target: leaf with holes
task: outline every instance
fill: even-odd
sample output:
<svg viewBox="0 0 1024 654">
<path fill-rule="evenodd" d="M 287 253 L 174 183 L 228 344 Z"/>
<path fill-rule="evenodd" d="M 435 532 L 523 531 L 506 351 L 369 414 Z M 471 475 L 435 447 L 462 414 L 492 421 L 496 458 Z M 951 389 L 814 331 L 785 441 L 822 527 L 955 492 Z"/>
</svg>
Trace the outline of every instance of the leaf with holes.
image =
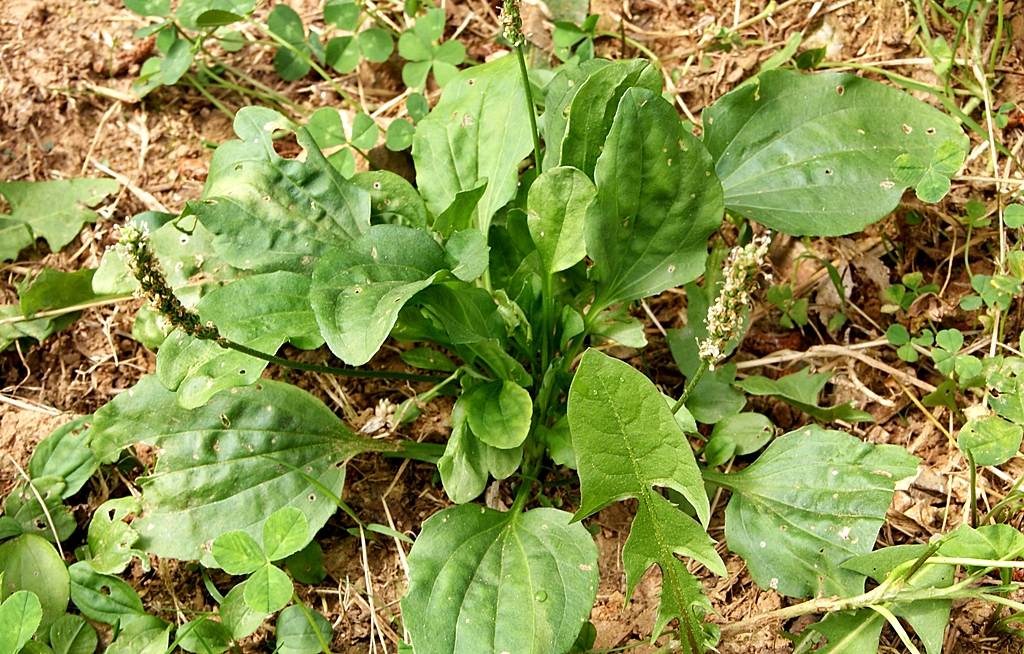
<svg viewBox="0 0 1024 654">
<path fill-rule="evenodd" d="M 140 480 L 144 513 L 131 524 L 142 536 L 138 547 L 156 555 L 215 564 L 205 545 L 223 533 L 239 528 L 259 539 L 267 516 L 279 507 L 292 506 L 305 513 L 311 539 L 338 507 L 320 487 L 340 497 L 344 480 L 343 462 L 359 452 L 387 450 L 386 444 L 357 437 L 321 402 L 296 386 L 265 380 L 256 385 L 215 395 L 206 406 L 189 411 L 179 407 L 172 392 L 168 391 L 152 376 L 148 376 L 96 413 L 90 435 L 90 445 L 104 461 L 116 457 L 121 448 L 138 441 L 154 445 L 160 455 L 152 474 Z"/>
<path fill-rule="evenodd" d="M 538 654 L 554 654 L 567 651 L 589 616 L 598 585 L 597 549 L 583 525 L 571 522 L 571 514 L 545 507 L 521 513 L 503 513 L 475 505 L 466 505 L 445 510 L 428 518 L 409 556 L 410 585 L 402 604 L 403 615 L 417 654 L 475 654 L 479 652 L 529 651 Z"/>
<path fill-rule="evenodd" d="M 94 453 L 86 446 L 87 432 L 92 416 L 85 414 L 59 427 L 53 431 L 36 446 L 28 465 L 29 476 L 33 479 L 48 476 L 59 476 L 65 484 L 61 499 L 66 499 L 79 491 L 99 467 L 99 462 Z"/>
<path fill-rule="evenodd" d="M 70 581 L 70 596 L 76 607 L 87 617 L 97 622 L 110 625 L 120 623 L 123 627 L 135 619 L 146 615 L 141 599 L 132 587 L 117 577 L 97 573 L 85 561 L 73 564 L 69 569 Z"/>
<path fill-rule="evenodd" d="M 285 271 L 280 271 L 245 278 L 210 292 L 195 307 L 203 321 L 215 324 L 224 338 L 273 356 L 285 341 L 302 349 L 316 349 L 325 343 L 308 298 L 310 283 L 309 277 Z M 170 334 L 157 354 L 157 375 L 166 388 L 175 391 L 179 402 L 185 409 L 201 406 L 220 390 L 254 383 L 268 364 L 265 360 L 222 347 L 213 341 L 196 339 L 179 331 Z"/>
<path fill-rule="evenodd" d="M 703 272 L 707 251 L 707 239 L 721 224 L 723 207 L 721 186 L 713 171 L 713 162 L 701 143 L 684 129 L 677 113 L 665 100 L 647 89 L 631 88 L 623 94 L 595 170 L 597 196 L 586 212 L 584 231 L 587 255 L 595 262 L 588 275 L 597 282 L 594 305 L 602 309 L 615 303 L 643 298 L 691 281 Z"/>
<path fill-rule="evenodd" d="M 70 508 L 62 502 L 65 493 L 66 483 L 61 476 L 45 476 L 32 479 L 31 484 L 20 485 L 9 494 L 4 505 L 4 514 L 21 524 L 21 533 L 37 535 L 50 542 L 63 541 L 70 537 L 76 529 L 76 522 Z"/>
<path fill-rule="evenodd" d="M 690 445 L 662 396 L 649 379 L 627 364 L 590 349 L 583 356 L 569 391 L 568 416 L 580 479 L 582 502 L 573 520 L 584 518 L 617 501 L 632 497 L 638 500 L 637 513 L 622 553 L 627 585 L 627 600 L 645 572 L 657 562 L 663 575 L 661 607 L 652 632 L 659 633 L 672 618 L 678 618 L 693 652 L 703 640 L 702 623 L 705 606 L 700 593 L 693 594 L 693 582 L 675 554 L 696 558 L 717 574 L 726 576 L 725 566 L 703 528 L 654 489 L 659 486 L 674 489 L 688 501 L 703 525 L 709 521 L 708 499 Z"/>
<path fill-rule="evenodd" d="M 488 185 L 473 215 L 473 226 L 486 234 L 495 212 L 516 194 L 518 165 L 532 149 L 529 117 L 526 113 L 525 91 L 519 78 L 515 56 L 502 58 L 462 71 L 446 86 L 441 99 L 427 117 L 420 121 L 412 144 L 418 187 L 429 211 L 437 216 L 450 205 L 458 192 L 476 188 L 482 179 L 488 179 Z"/>
<path fill-rule="evenodd" d="M 852 75 L 840 73 L 803 74 L 794 71 L 774 70 L 761 73 L 755 83 L 743 85 L 720 99 L 704 113 L 704 143 L 712 155 L 725 192 L 726 208 L 774 229 L 794 235 L 833 236 L 855 232 L 887 215 L 898 203 L 905 189 L 913 185 L 905 178 L 895 179 L 891 169 L 898 156 L 911 155 L 928 163 L 948 141 L 961 153 L 966 152 L 968 140 L 956 120 L 897 89 Z"/>
<path fill-rule="evenodd" d="M 896 482 L 916 474 L 918 459 L 901 447 L 889 445 L 872 446 L 844 433 L 809 426 L 777 438 L 753 464 L 738 473 L 725 474 L 705 470 L 704 480 L 733 491 L 726 513 L 726 536 L 730 549 L 744 558 L 756 584 L 792 597 L 851 595 L 863 593 L 864 575 L 838 567 L 846 560 L 871 551 L 893 495 Z"/>
<path fill-rule="evenodd" d="M 97 572 L 103 574 L 121 574 L 134 557 L 138 559 L 143 570 L 148 571 L 150 567 L 149 559 L 145 552 L 131 547 L 137 543 L 141 536 L 123 521 L 128 515 L 141 513 L 138 500 L 132 496 L 109 500 L 97 508 L 89 526 L 87 542 L 91 556 L 87 563 Z"/>
<path fill-rule="evenodd" d="M 194 212 L 205 227 L 215 234 L 214 249 L 233 266 L 257 272 L 284 270 L 310 274 L 318 257 L 340 244 L 357 238 L 369 228 L 369 196 L 343 178 L 323 156 L 312 137 L 302 128 L 295 133 L 299 144 L 307 150 L 305 161 L 281 158 L 274 149 L 274 134 L 283 131 L 296 131 L 296 126 L 275 111 L 258 107 L 245 107 L 237 113 L 233 127 L 240 139 L 224 143 L 214 153 L 202 200 L 188 202 L 188 211 Z"/>
</svg>

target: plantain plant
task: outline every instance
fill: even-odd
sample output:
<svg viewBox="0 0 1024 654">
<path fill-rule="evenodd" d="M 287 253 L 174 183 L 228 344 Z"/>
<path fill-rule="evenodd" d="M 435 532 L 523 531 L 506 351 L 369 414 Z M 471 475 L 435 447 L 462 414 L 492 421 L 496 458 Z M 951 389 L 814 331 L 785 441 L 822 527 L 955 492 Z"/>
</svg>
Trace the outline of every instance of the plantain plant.
<svg viewBox="0 0 1024 654">
<path fill-rule="evenodd" d="M 876 647 L 881 624 L 903 618 L 920 632 L 948 614 L 949 599 L 980 591 L 950 581 L 948 567 L 968 559 L 955 543 L 997 538 L 980 529 L 932 547 L 871 554 L 897 482 L 916 473 L 917 459 L 896 446 L 866 444 L 844 433 L 811 426 L 775 439 L 765 418 L 741 412 L 745 397 L 732 386 L 736 367 L 721 363 L 734 346 L 767 239 L 758 237 L 731 254 L 707 244 L 727 213 L 787 234 L 831 236 L 855 232 L 887 215 L 916 182 L 940 189 L 964 159 L 968 140 L 955 121 L 901 91 L 847 74 L 767 70 L 705 110 L 703 136 L 698 139 L 662 95 L 661 73 L 648 62 L 589 60 L 562 67 L 544 87 L 540 120 L 521 58 L 511 55 L 456 73 L 411 139 L 417 186 L 385 170 L 341 176 L 306 128 L 267 108 L 245 107 L 235 116 L 236 139 L 216 149 L 203 195 L 177 216 L 142 216 L 123 232 L 120 264 L 110 252 L 93 284 L 105 292 L 132 290 L 137 280 L 174 331 L 154 334 L 158 369 L 89 418 L 82 439 L 97 464 L 116 462 L 135 442 L 149 443 L 158 454 L 128 526 L 119 520 L 128 512 L 107 513 L 105 529 L 120 529 L 130 549 L 236 571 L 273 577 L 279 596 L 267 611 L 288 603 L 290 587 L 267 551 L 267 535 L 288 515 L 289 554 L 309 544 L 340 504 L 346 460 L 364 451 L 423 457 L 422 445 L 357 437 L 322 402 L 297 386 L 260 377 L 268 362 L 345 375 L 370 362 L 388 338 L 419 345 L 402 356 L 420 372 L 389 374 L 430 385 L 400 407 L 393 420 L 410 421 L 441 392 L 455 393 L 449 440 L 435 458 L 441 481 L 453 506 L 428 518 L 408 557 L 409 584 L 401 616 L 416 654 L 467 652 L 568 652 L 586 627 L 599 583 L 597 547 L 582 521 L 614 502 L 636 499 L 636 515 L 621 556 L 629 593 L 654 564 L 662 570 L 662 595 L 652 632 L 656 638 L 672 623 L 683 650 L 696 654 L 715 645 L 719 630 L 703 620 L 711 605 L 686 558 L 721 576 L 727 572 L 707 528 L 711 513 L 705 484 L 732 490 L 725 525 L 728 547 L 744 558 L 756 583 L 794 598 L 815 598 L 791 613 L 836 611 L 812 630 L 827 637 L 829 652 Z M 694 312 L 675 354 L 688 383 L 677 397 L 666 397 L 643 373 L 593 347 L 610 340 L 639 349 L 646 344 L 642 324 L 628 312 L 632 303 L 685 284 Z M 849 407 L 818 408 L 816 395 L 828 377 L 806 376 L 785 383 L 747 378 L 747 392 L 776 395 L 823 420 L 867 418 Z M 539 483 L 555 468 L 577 470 L 581 496 L 575 514 L 552 507 Z M 276 356 L 284 343 L 309 351 L 325 345 L 346 367 L 311 366 Z M 978 570 L 1013 567 L 1021 546 L 1001 541 L 974 562 Z M 492 479 L 512 485 L 514 501 L 506 512 L 474 504 Z M 273 141 L 289 133 L 306 151 L 303 159 L 282 158 Z M 715 470 L 727 459 L 764 451 L 740 473 Z M 707 446 L 694 451 L 697 422 L 720 423 Z M 290 620 L 308 622 L 317 640 L 325 633 L 299 603 Z M 248 544 L 243 566 L 226 566 L 231 545 Z M 909 175 L 908 161 L 941 162 Z M 869 576 L 882 584 L 865 594 Z"/>
</svg>

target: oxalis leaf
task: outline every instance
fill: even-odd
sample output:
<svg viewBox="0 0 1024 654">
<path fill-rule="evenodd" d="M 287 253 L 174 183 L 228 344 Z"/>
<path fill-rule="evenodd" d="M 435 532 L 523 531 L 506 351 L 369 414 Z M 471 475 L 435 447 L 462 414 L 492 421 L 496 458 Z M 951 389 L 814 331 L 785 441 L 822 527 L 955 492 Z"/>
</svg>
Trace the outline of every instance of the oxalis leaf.
<svg viewBox="0 0 1024 654">
<path fill-rule="evenodd" d="M 595 262 L 589 273 L 597 283 L 594 307 L 604 308 L 614 303 L 647 297 L 691 281 L 701 274 L 707 254 L 707 239 L 721 224 L 723 210 L 721 186 L 713 171 L 713 162 L 701 143 L 684 129 L 677 113 L 664 99 L 647 89 L 630 88 L 623 95 L 595 171 L 597 197 L 587 210 L 584 227 L 586 252 Z"/>
<path fill-rule="evenodd" d="M 726 538 L 731 550 L 743 557 L 756 583 L 791 597 L 850 595 L 863 593 L 864 575 L 838 567 L 852 557 L 870 552 L 894 492 L 896 481 L 915 475 L 918 459 L 899 446 L 867 444 L 845 433 L 809 426 L 777 438 L 752 465 L 738 473 L 725 474 L 704 470 L 704 480 L 734 492 L 726 510 Z"/>
<path fill-rule="evenodd" d="M 716 169 L 724 188 L 727 208 L 776 230 L 795 235 L 832 236 L 857 232 L 893 210 L 910 184 L 906 178 L 895 179 L 891 167 L 898 157 L 907 153 L 927 163 L 944 143 L 953 142 L 964 153 L 969 141 L 954 119 L 895 88 L 848 74 L 830 73 L 807 75 L 792 71 L 774 70 L 761 73 L 756 83 L 744 85 L 720 99 L 704 113 L 704 142 L 714 158 Z"/>
<path fill-rule="evenodd" d="M 444 251 L 426 231 L 394 225 L 375 225 L 369 229 L 365 236 L 330 253 L 319 262 L 314 270 L 310 293 L 310 300 L 322 333 L 332 352 L 349 365 L 364 365 L 377 351 L 397 321 L 401 309 L 415 294 L 431 285 L 441 271 L 447 268 Z"/>
<path fill-rule="evenodd" d="M 702 615 L 692 610 L 705 602 L 676 554 L 693 557 L 721 576 L 726 574 L 725 566 L 715 550 L 713 541 L 700 526 L 655 490 L 655 486 L 670 487 L 683 495 L 705 525 L 710 517 L 708 501 L 692 449 L 660 392 L 648 378 L 627 364 L 590 349 L 583 356 L 569 391 L 568 417 L 581 485 L 582 502 L 574 520 L 585 518 L 613 502 L 631 498 L 638 499 L 637 513 L 622 553 L 627 583 L 627 599 L 646 570 L 656 562 L 663 573 L 661 604 L 653 633 L 657 635 L 672 618 L 677 618 L 692 652 L 702 651 Z"/>
<path fill-rule="evenodd" d="M 259 272 L 270 272 L 282 269 L 309 274 L 316 259 L 335 246 L 358 237 L 370 226 L 370 195 L 346 180 L 325 159 L 311 136 L 274 111 L 258 107 L 245 107 L 236 114 L 234 129 L 241 140 L 229 141 L 218 148 L 214 154 L 202 200 L 189 202 L 188 208 L 197 215 L 204 226 L 217 235 L 214 241 L 214 249 L 233 266 Z M 273 135 L 280 130 L 295 131 L 298 142 L 306 151 L 306 161 L 281 158 L 274 150 Z"/>
<path fill-rule="evenodd" d="M 307 517 L 309 539 L 318 531 L 337 508 L 323 488 L 340 497 L 344 480 L 343 462 L 359 452 L 384 450 L 387 445 L 355 436 L 322 402 L 293 385 L 264 380 L 256 385 L 218 393 L 206 406 L 189 411 L 179 407 L 172 392 L 166 390 L 154 376 L 148 376 L 97 412 L 90 433 L 90 445 L 102 460 L 112 460 L 128 443 L 143 442 L 156 446 L 160 457 L 152 475 L 141 480 L 143 512 L 131 525 L 143 536 L 136 547 L 158 555 L 187 560 L 201 559 L 206 566 L 215 564 L 205 545 L 223 533 L 241 529 L 259 540 L 266 517 L 285 505 L 297 508 Z"/>
<path fill-rule="evenodd" d="M 441 99 L 429 115 L 418 124 L 412 147 L 419 189 L 429 211 L 437 216 L 454 201 L 457 193 L 476 188 L 483 177 L 489 181 L 475 211 L 473 226 L 486 235 L 494 212 L 513 197 L 516 191 L 518 165 L 533 148 L 522 83 L 519 78 L 515 57 L 507 56 L 460 72 L 445 87 Z"/>
<path fill-rule="evenodd" d="M 480 652 L 531 652 L 535 654 L 561 654 L 569 649 L 590 613 L 598 585 L 597 550 L 590 536 L 580 523 L 570 524 L 571 514 L 553 509 L 542 508 L 522 513 L 503 513 L 475 505 L 465 505 L 439 512 L 426 521 L 409 556 L 409 590 L 402 602 L 402 612 L 416 654 L 476 654 Z"/>
</svg>

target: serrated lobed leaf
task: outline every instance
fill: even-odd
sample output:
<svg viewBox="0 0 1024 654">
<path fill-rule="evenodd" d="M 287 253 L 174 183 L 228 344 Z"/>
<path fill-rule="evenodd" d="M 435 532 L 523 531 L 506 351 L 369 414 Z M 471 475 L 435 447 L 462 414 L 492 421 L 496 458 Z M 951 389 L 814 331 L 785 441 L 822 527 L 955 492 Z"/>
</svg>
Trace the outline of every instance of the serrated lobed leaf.
<svg viewBox="0 0 1024 654">
<path fill-rule="evenodd" d="M 855 232 L 883 217 L 896 206 L 909 184 L 905 178 L 895 179 L 890 170 L 894 161 L 903 154 L 910 154 L 927 163 L 944 142 L 953 141 L 965 152 L 969 141 L 955 120 L 898 89 L 844 73 L 802 74 L 794 71 L 774 70 L 761 73 L 756 83 L 744 85 L 720 99 L 704 113 L 704 142 L 714 158 L 716 170 L 724 188 L 727 208 L 774 229 L 794 235 L 833 236 Z"/>
<path fill-rule="evenodd" d="M 756 584 L 792 597 L 851 595 L 863 592 L 864 575 L 838 567 L 846 560 L 871 551 L 893 495 L 896 481 L 915 475 L 918 459 L 897 446 L 867 444 L 843 432 L 829 431 L 812 425 L 777 438 L 749 468 L 728 475 L 705 470 L 703 479 L 734 491 L 726 511 L 726 538 L 731 550 L 743 557 Z"/>
<path fill-rule="evenodd" d="M 410 587 L 402 603 L 403 615 L 417 654 L 476 654 L 480 652 L 531 652 L 535 654 L 559 654 L 568 650 L 589 615 L 595 597 L 598 580 L 597 549 L 582 524 L 570 524 L 571 514 L 544 507 L 520 514 L 503 513 L 475 505 L 465 505 L 440 512 L 427 520 L 409 556 Z"/>
<path fill-rule="evenodd" d="M 306 514 L 310 539 L 338 507 L 307 476 L 340 497 L 344 480 L 343 462 L 359 452 L 384 450 L 387 445 L 355 436 L 322 402 L 293 385 L 265 380 L 256 385 L 216 394 L 206 406 L 191 411 L 180 408 L 173 395 L 152 376 L 146 376 L 136 385 L 97 412 L 90 434 L 90 445 L 104 461 L 115 457 L 122 447 L 141 441 L 157 446 L 159 458 L 153 473 L 142 480 L 144 515 L 131 524 L 142 536 L 139 547 L 159 555 L 213 564 L 205 545 L 221 534 L 238 528 L 259 539 L 266 517 L 278 508 L 291 505 Z"/>
<path fill-rule="evenodd" d="M 721 224 L 723 210 L 721 186 L 713 171 L 713 162 L 701 143 L 685 130 L 675 110 L 657 94 L 642 88 L 630 88 L 623 94 L 595 170 L 597 194 L 587 211 L 584 227 L 586 252 L 594 262 L 589 274 L 597 283 L 594 305 L 603 309 L 615 303 L 650 296 L 691 281 L 703 272 L 707 251 L 707 239 Z"/>
<path fill-rule="evenodd" d="M 460 72 L 446 86 L 441 99 L 428 116 L 419 122 L 413 142 L 412 153 L 416 165 L 418 187 L 429 211 L 437 216 L 450 205 L 458 193 L 477 187 L 482 178 L 488 179 L 488 185 L 474 213 L 474 226 L 486 235 L 494 212 L 513 197 L 516 192 L 518 165 L 532 148 L 529 118 L 526 112 L 525 93 L 519 77 L 515 57 L 507 56 Z"/>
</svg>

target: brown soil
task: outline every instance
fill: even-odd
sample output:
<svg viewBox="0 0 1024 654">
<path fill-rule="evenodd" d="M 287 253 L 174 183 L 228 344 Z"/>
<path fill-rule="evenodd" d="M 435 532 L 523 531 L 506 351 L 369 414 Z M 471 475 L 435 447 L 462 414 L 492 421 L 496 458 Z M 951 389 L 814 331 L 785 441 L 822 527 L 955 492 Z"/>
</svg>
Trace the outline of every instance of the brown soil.
<svg viewBox="0 0 1024 654">
<path fill-rule="evenodd" d="M 17 302 L 16 284 L 29 271 L 49 267 L 67 271 L 97 266 L 117 222 L 146 209 L 182 210 L 185 200 L 199 197 L 213 145 L 232 138 L 230 121 L 196 90 L 183 87 L 157 90 L 143 102 L 130 102 L 124 93 L 152 45 L 131 36 L 144 22 L 115 0 L 3 0 L 0 4 L 0 180 L 42 180 L 105 175 L 100 165 L 131 181 L 63 252 L 51 253 L 42 242 L 13 265 L 0 267 L 0 304 Z M 798 3 L 740 32 L 747 46 L 688 57 L 707 28 L 739 24 L 764 9 L 765 1 L 591 0 L 591 12 L 603 16 L 599 28 L 624 33 L 665 61 L 669 88 L 679 93 L 679 108 L 696 123 L 702 109 L 750 75 L 799 30 L 829 49 L 828 60 L 870 62 L 923 56 L 913 40 L 913 5 L 901 0 Z M 912 320 L 966 320 L 956 301 L 970 286 L 960 265 L 946 269 L 951 243 L 936 227 L 971 198 L 993 198 L 990 184 L 961 182 L 941 205 L 924 207 L 908 196 L 906 208 L 860 235 L 812 242 L 819 256 L 838 262 L 854 293 L 848 300 L 859 308 L 840 333 L 828 334 L 823 326 L 839 297 L 815 265 L 802 264 L 796 278 L 811 287 L 812 325 L 799 331 L 782 330 L 766 305 L 757 305 L 750 333 L 736 361 L 748 361 L 783 350 L 803 351 L 819 343 L 857 343 L 879 338 L 880 290 L 912 269 L 951 289 L 943 301 L 933 297 L 911 308 Z M 88 309 L 71 327 L 44 342 L 0 353 L 0 442 L 2 495 L 6 495 L 19 477 L 11 462 L 24 466 L 37 441 L 71 417 L 91 413 L 155 368 L 155 356 L 131 338 L 132 319 L 141 300 Z M 840 351 L 801 358 L 819 371 L 836 371 L 824 404 L 855 400 L 879 420 L 874 426 L 849 430 L 871 442 L 901 444 L 923 459 L 923 473 L 916 483 L 897 493 L 879 544 L 921 542 L 962 522 L 968 490 L 965 460 L 888 375 Z M 346 531 L 352 522 L 339 513 L 321 535 L 329 581 L 303 594 L 336 625 L 335 652 L 393 651 L 401 632 L 398 601 L 405 591 L 404 555 L 393 540 L 362 543 Z M 619 557 L 634 513 L 627 502 L 604 509 L 592 522 L 599 525 L 601 583 L 592 619 L 598 630 L 597 649 L 631 645 L 650 638 L 660 584 L 656 568 L 648 573 L 624 608 L 625 580 Z M 414 536 L 425 518 L 449 504 L 442 489 L 431 482 L 432 466 L 366 456 L 351 462 L 344 499 L 368 522 L 389 524 Z M 152 573 L 131 567 L 126 575 L 152 611 L 172 616 L 215 607 L 197 572 L 182 562 L 154 560 Z M 740 559 L 720 546 L 730 574 L 723 579 L 697 569 L 715 608 L 711 620 L 725 625 L 790 604 L 789 600 L 754 585 Z M 412 394 L 408 385 L 347 382 L 343 388 L 326 378 L 292 373 L 290 378 L 325 401 L 357 431 L 373 419 L 376 410 Z M 681 380 L 660 330 L 685 324 L 683 295 L 669 292 L 648 302 L 656 322 L 647 318 L 649 344 L 643 361 L 632 352 L 618 352 L 639 367 L 647 366 L 665 391 L 678 394 Z M 1021 643 L 985 632 L 992 607 L 966 603 L 954 607 L 944 652 L 1017 652 Z M 487 43 L 498 31 L 495 12 L 482 1 L 448 2 L 448 35 L 458 27 L 471 57 L 482 59 L 494 48 Z M 329 86 L 310 77 L 287 85 L 273 74 L 268 52 L 238 63 L 257 78 L 308 108 L 340 104 Z M 357 74 L 339 80 L 348 93 L 376 107 L 399 93 L 401 84 L 396 65 L 363 65 Z M 803 622 L 764 621 L 753 633 L 725 640 L 718 651 L 728 654 L 791 651 L 791 643 L 778 632 L 806 627 Z M 444 443 L 450 406 L 439 400 L 415 424 L 398 432 L 404 438 Z M 112 478 L 81 493 L 76 515 L 82 528 L 101 501 L 126 492 L 122 482 Z M 1019 457 L 998 471 L 984 471 L 982 487 L 999 498 L 1024 471 Z M 804 242 L 779 240 L 773 252 L 776 279 L 788 279 Z M 751 403 L 787 431 L 807 421 L 788 406 L 755 399 Z M 1011 73 L 997 90 L 999 101 L 1024 99 L 1024 77 Z M 929 378 L 927 370 L 902 363 L 883 348 L 871 354 L 913 377 Z M 637 56 L 637 48 L 603 37 L 597 50 L 617 56 Z M 716 498 L 711 535 L 721 542 L 727 494 Z M 527 2 L 526 17 L 542 44 L 550 27 Z M 937 80 L 926 66 L 895 66 L 894 70 L 929 83 Z M 742 370 L 774 376 L 793 370 L 794 360 Z M 1016 41 L 1004 63 L 1007 71 L 1021 70 L 1024 43 Z M 905 652 L 896 634 L 886 627 L 880 651 Z M 317 17 L 317 1 L 290 1 L 305 19 Z M 903 244 L 905 269 L 885 256 L 886 244 Z M 387 347 L 372 366 L 399 367 L 394 347 Z M 1005 131 L 1006 146 L 1019 151 L 1024 133 L 1020 128 Z M 922 212 L 925 222 L 910 228 L 902 218 L 908 208 Z M 268 635 L 264 628 L 246 643 L 246 651 L 257 651 Z M 1021 3 L 1007 3 L 1007 14 L 1024 27 Z M 364 594 L 369 578 L 376 614 L 374 620 Z M 238 96 L 218 98 L 234 110 L 242 104 Z M 493 501 L 511 503 L 506 483 Z M 974 235 L 980 263 L 986 235 Z M 1009 333 L 1019 342 L 1019 311 Z M 948 411 L 938 410 L 937 421 L 949 422 Z M 656 648 L 642 644 L 632 651 L 649 653 Z M 971 163 L 983 173 L 985 155 Z M 266 376 L 279 377 L 282 372 L 271 365 Z"/>
</svg>

